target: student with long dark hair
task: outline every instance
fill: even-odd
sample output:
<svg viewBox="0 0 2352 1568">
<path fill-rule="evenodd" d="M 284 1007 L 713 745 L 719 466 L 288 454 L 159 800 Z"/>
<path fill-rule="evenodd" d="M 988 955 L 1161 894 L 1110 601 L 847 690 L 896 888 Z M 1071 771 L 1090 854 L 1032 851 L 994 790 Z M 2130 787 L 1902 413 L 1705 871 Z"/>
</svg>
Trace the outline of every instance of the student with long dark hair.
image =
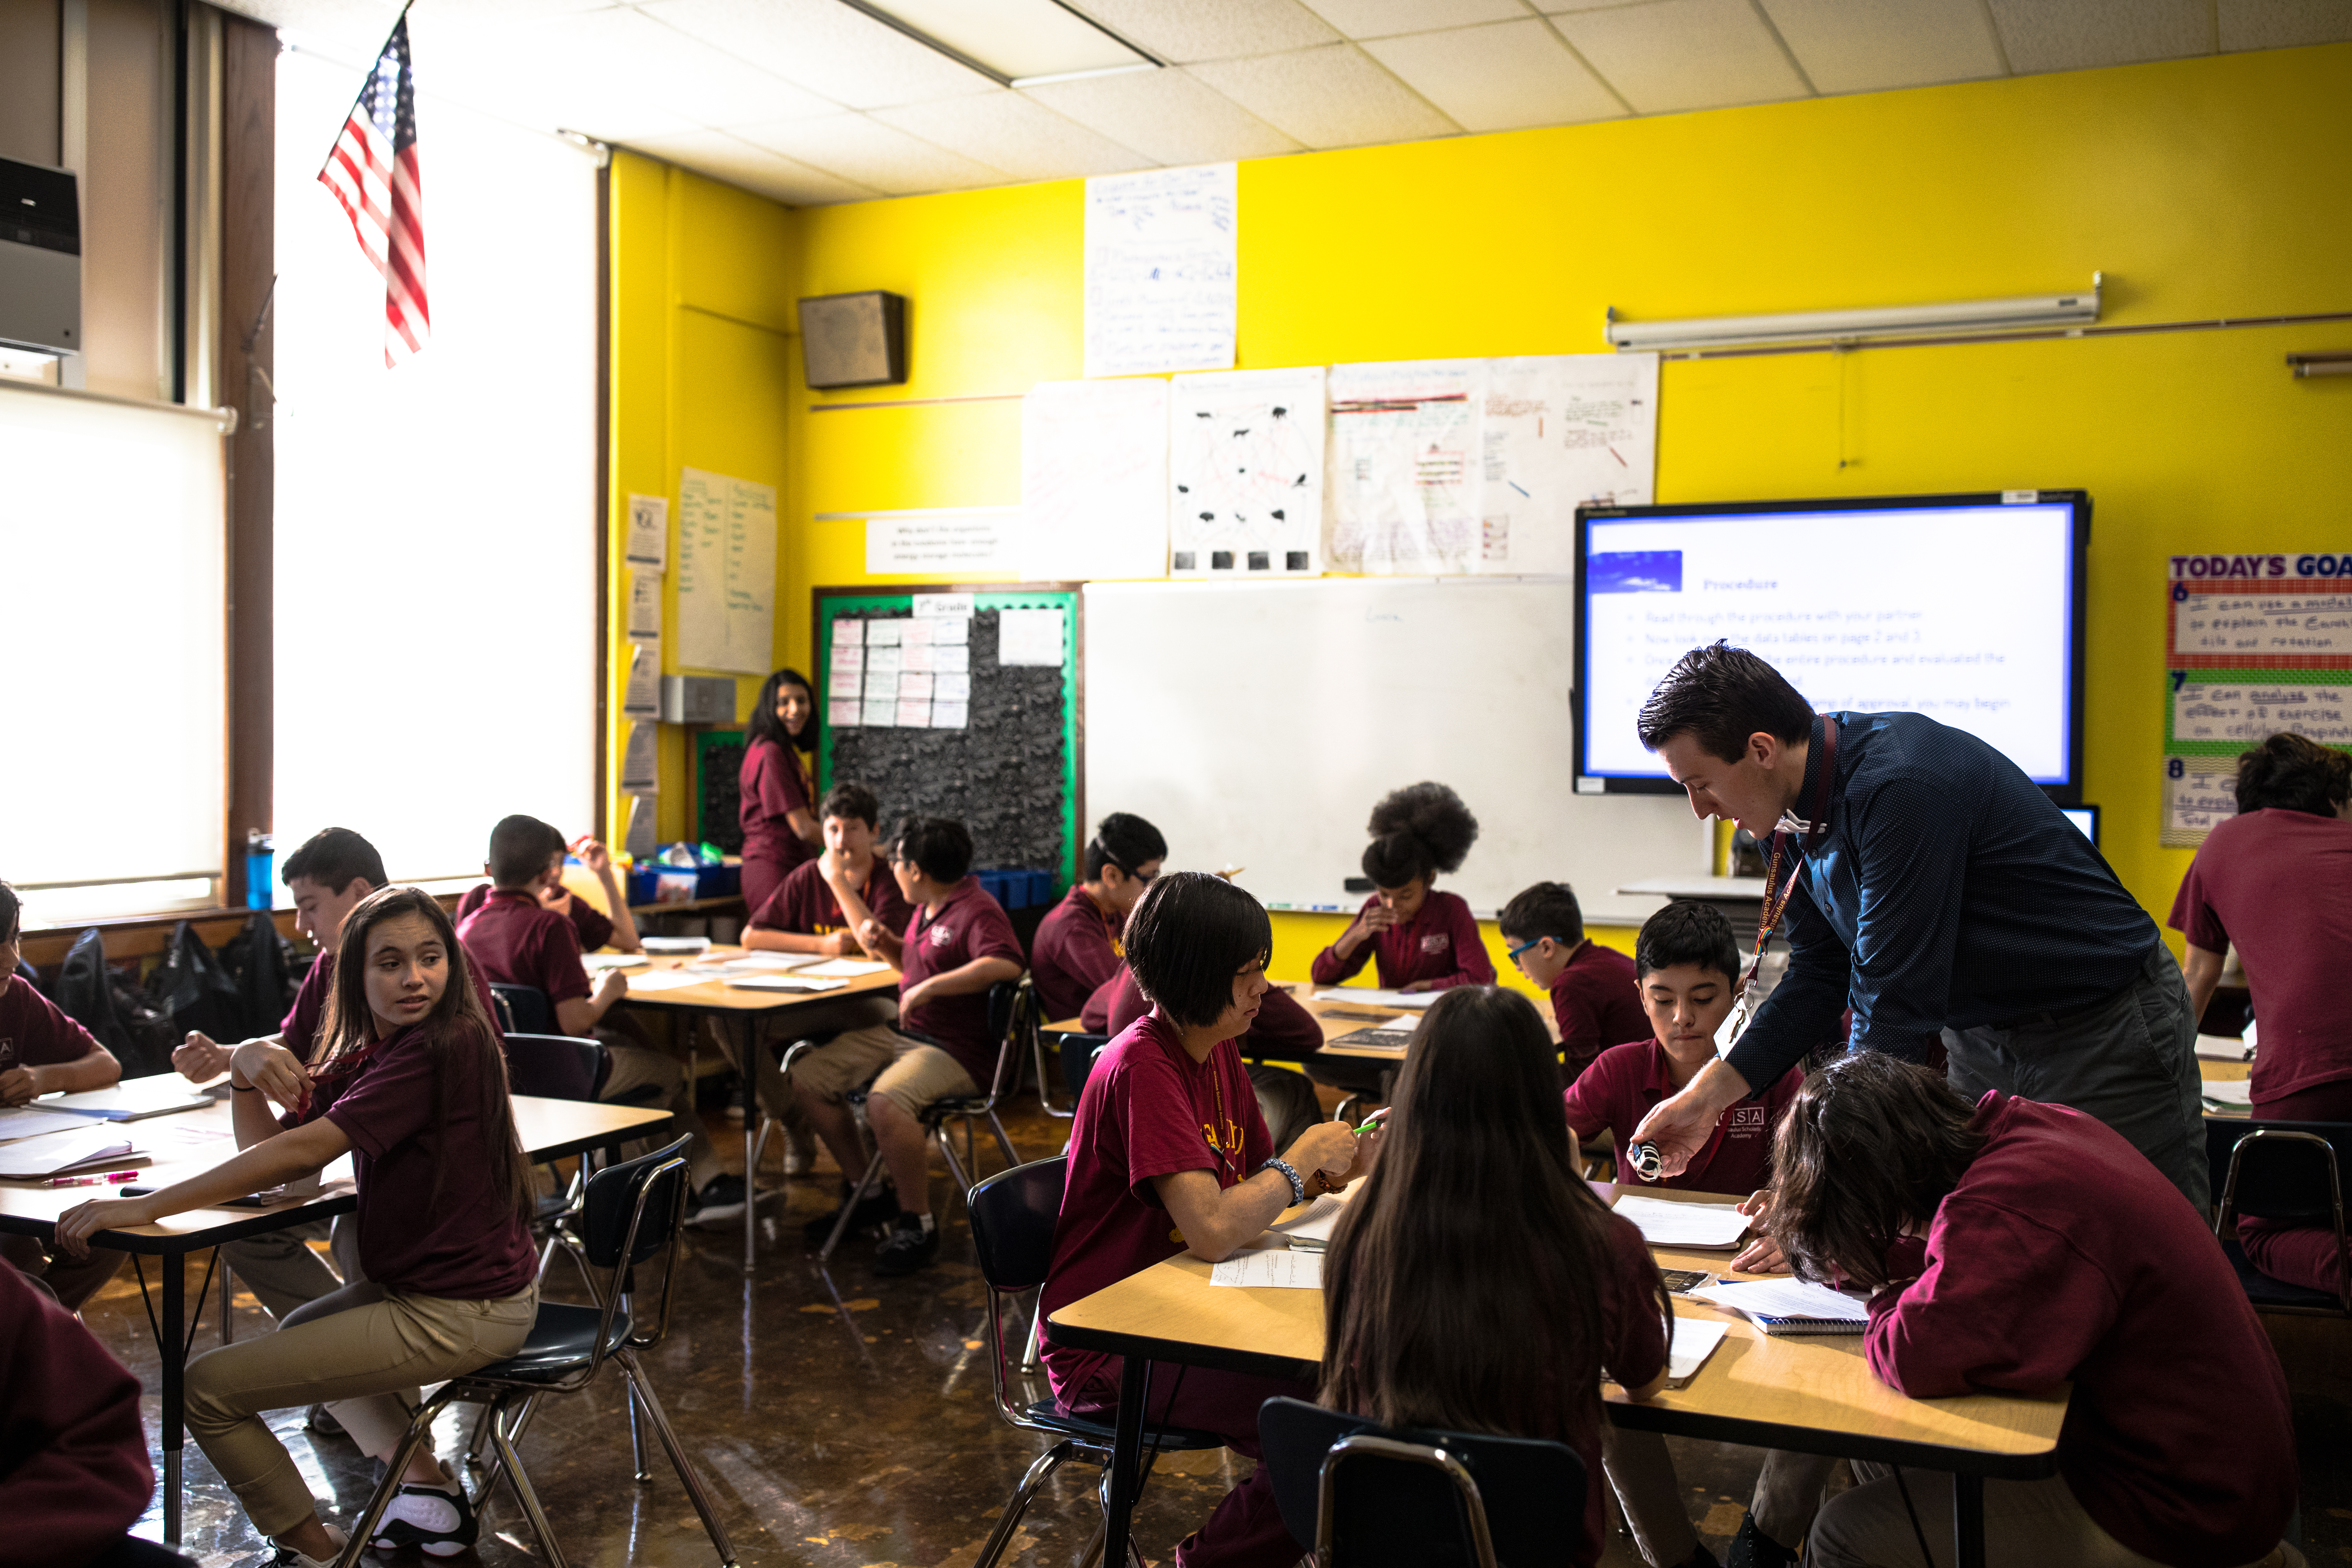
<svg viewBox="0 0 2352 1568">
<path fill-rule="evenodd" d="M 1458 869 L 1478 836 L 1478 823 L 1457 794 L 1443 784 L 1424 782 L 1396 790 L 1377 804 L 1369 821 L 1370 841 L 1361 858 L 1361 869 L 1376 889 L 1341 935 L 1312 962 L 1311 977 L 1318 985 L 1335 985 L 1358 974 L 1368 958 L 1374 959 L 1380 987 L 1418 992 L 1466 984 L 1491 984 L 1496 977 L 1468 906 L 1458 895 L 1433 890 L 1436 877 Z"/>
<path fill-rule="evenodd" d="M 2090 1115 L 1990 1090 L 1972 1107 L 1938 1075 L 1874 1050 L 1846 1056 L 1807 1079 L 1777 1132 L 1769 1226 L 1797 1274 L 1873 1289 L 1864 1352 L 1875 1374 L 1915 1399 L 2073 1386 L 2053 1479 L 1984 1483 L 1986 1559 L 1992 1565 L 2093 1564 L 2106 1568 L 2220 1568 L 2272 1562 L 2297 1495 L 2297 1465 L 2287 1385 L 2273 1349 L 2200 1214 L 2139 1151 Z M 1916 1530 L 1930 1542 L 1952 1540 L 1952 1489 L 1942 1478 L 1855 1461 L 1856 1487 L 1822 1508 L 1803 1559 L 1810 1567 L 1916 1563 Z M 1773 1540 L 1794 1544 L 1827 1462 L 1780 1455 L 1783 1477 L 1811 1469 L 1808 1488 L 1787 1487 Z"/>
<path fill-rule="evenodd" d="M 823 847 L 822 831 L 813 807 L 815 796 L 811 759 L 820 738 L 821 720 L 814 686 L 800 671 L 788 668 L 776 670 L 761 685 L 746 727 L 745 748 L 739 775 L 739 816 L 743 837 L 741 858 L 742 893 L 748 910 L 759 911 L 794 868 L 814 857 Z"/>
<path fill-rule="evenodd" d="M 528 1165 L 515 1130 L 502 1054 L 453 929 L 435 899 L 415 888 L 386 888 L 369 896 L 345 919 L 317 1058 L 307 1066 L 280 1046 L 260 1039 L 238 1046 L 230 1067 L 238 1153 L 210 1171 L 145 1196 L 85 1203 L 58 1219 L 58 1237 L 72 1252 L 100 1230 L 137 1226 L 310 1175 L 347 1151 L 355 1154 L 360 1256 L 365 1278 L 289 1313 L 277 1331 L 207 1352 L 187 1367 L 187 1426 L 261 1533 L 276 1542 L 278 1568 L 310 1568 L 335 1557 L 343 1537 L 319 1519 L 308 1484 L 262 1417 L 265 1412 L 323 1402 L 362 1449 L 388 1463 L 405 1432 L 420 1385 L 460 1375 L 520 1349 L 538 1305 Z M 450 1555 L 476 1540 L 477 1524 L 460 1483 L 426 1447 L 411 1462 L 371 1544 Z"/>
<path fill-rule="evenodd" d="M 1580 1452 L 1589 1475 L 1582 1522 L 1570 1558 L 1581 1568 L 1599 1563 L 1603 1548 L 1601 1377 L 1606 1373 L 1637 1401 L 1654 1396 L 1665 1380 L 1671 1302 L 1638 1228 L 1603 1208 L 1578 1172 L 1574 1143 L 1559 1110 L 1557 1053 L 1534 1004 L 1516 993 L 1479 986 L 1451 991 L 1429 1008 L 1402 1069 L 1371 1174 L 1336 1227 L 1325 1262 L 1326 1340 L 1321 1403 L 1391 1426 L 1422 1426 L 1559 1440 Z"/>
</svg>

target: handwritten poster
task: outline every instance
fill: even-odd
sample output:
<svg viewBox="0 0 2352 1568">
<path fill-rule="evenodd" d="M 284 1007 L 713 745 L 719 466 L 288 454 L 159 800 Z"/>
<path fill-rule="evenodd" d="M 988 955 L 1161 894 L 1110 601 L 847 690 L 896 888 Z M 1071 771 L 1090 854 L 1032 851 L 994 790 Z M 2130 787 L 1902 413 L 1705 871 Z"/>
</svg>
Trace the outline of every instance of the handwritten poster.
<svg viewBox="0 0 2352 1568">
<path fill-rule="evenodd" d="M 1234 363 L 1236 332 L 1236 165 L 1225 163 L 1091 178 L 1087 181 L 1084 264 L 1085 374 L 1088 378 L 1231 368 Z"/>
<path fill-rule="evenodd" d="M 1178 576 L 1311 575 L 1320 573 L 1326 435 L 1326 368 L 1310 367 L 1181 375 L 1171 380 L 1167 414 L 1169 571 Z"/>
<path fill-rule="evenodd" d="M 1010 507 L 977 507 L 910 510 L 870 515 L 866 523 L 866 562 L 868 574 L 919 574 L 932 575 L 1003 574 L 1013 572 L 1020 509 Z"/>
<path fill-rule="evenodd" d="M 1486 361 L 1463 360 L 1339 364 L 1330 368 L 1324 565 L 1330 570 L 1377 574 L 1431 574 L 1471 573 L 1477 563 L 1483 493 L 1483 415 L 1486 399 Z"/>
<path fill-rule="evenodd" d="M 775 571 L 775 489 L 772 486 L 690 468 L 681 470 L 677 554 L 677 658 L 683 668 L 764 675 L 772 666 Z"/>
<path fill-rule="evenodd" d="M 1480 542 L 1475 570 L 1507 574 L 1571 574 L 1575 568 L 1575 510 L 1580 504 L 1646 505 L 1654 500 L 1658 371 L 1656 353 L 1502 357 L 1487 361 L 1481 451 L 1483 459 Z"/>
<path fill-rule="evenodd" d="M 1024 398 L 1022 543 L 1019 572 L 1031 581 L 1159 577 L 1167 572 L 1168 382 L 1151 379 L 1038 383 Z"/>
</svg>

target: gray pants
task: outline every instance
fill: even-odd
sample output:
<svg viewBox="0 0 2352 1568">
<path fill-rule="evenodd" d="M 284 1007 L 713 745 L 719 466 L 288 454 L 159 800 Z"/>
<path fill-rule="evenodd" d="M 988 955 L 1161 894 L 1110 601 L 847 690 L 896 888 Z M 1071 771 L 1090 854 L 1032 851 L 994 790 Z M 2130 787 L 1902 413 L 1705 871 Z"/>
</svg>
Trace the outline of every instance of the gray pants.
<svg viewBox="0 0 2352 1568">
<path fill-rule="evenodd" d="M 2136 980 L 2099 1003 L 2064 1013 L 2036 1015 L 2004 1025 L 1942 1031 L 1951 1087 L 1972 1101 L 1991 1089 L 2076 1110 L 2103 1122 L 2141 1151 L 2202 1215 L 2211 1203 L 2195 1047 L 2196 1022 L 2179 966 L 2164 945 L 2158 943 Z"/>
</svg>

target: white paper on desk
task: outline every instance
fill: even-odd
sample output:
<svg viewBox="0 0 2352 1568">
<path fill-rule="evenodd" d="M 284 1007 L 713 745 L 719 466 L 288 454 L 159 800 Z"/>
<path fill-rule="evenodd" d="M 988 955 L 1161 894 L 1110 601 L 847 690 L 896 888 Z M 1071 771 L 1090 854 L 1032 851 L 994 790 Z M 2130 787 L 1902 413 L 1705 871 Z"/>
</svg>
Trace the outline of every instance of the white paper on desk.
<svg viewBox="0 0 2352 1568">
<path fill-rule="evenodd" d="M 1792 1278 L 1721 1283 L 1694 1288 L 1685 1295 L 1751 1315 L 1808 1317 L 1860 1322 L 1868 1321 L 1867 1305 L 1859 1299 L 1826 1286 Z"/>
<path fill-rule="evenodd" d="M 2231 1081 L 2210 1081 L 2200 1084 L 2200 1094 L 2204 1100 L 2214 1104 L 2236 1107 L 2251 1107 L 2251 1079 L 2242 1079 Z"/>
<path fill-rule="evenodd" d="M 1211 1280 L 1212 1285 L 1250 1288 L 1321 1289 L 1322 1254 L 1318 1252 L 1271 1249 L 1238 1253 L 1213 1266 Z"/>
<path fill-rule="evenodd" d="M 730 988 L 793 993 L 816 993 L 837 989 L 846 984 L 844 980 L 811 978 L 802 974 L 745 973 L 727 975 L 726 984 Z"/>
<path fill-rule="evenodd" d="M 748 952 L 726 961 L 725 969 L 730 972 L 782 971 L 803 969 L 817 962 L 815 955 L 811 953 L 762 951 Z"/>
<path fill-rule="evenodd" d="M 800 973 L 812 977 L 855 978 L 887 971 L 891 966 L 883 963 L 843 957 L 831 959 L 811 965 Z"/>
<path fill-rule="evenodd" d="M 1676 1317 L 1675 1321 L 1669 1356 L 1668 1376 L 1670 1384 L 1680 1384 L 1693 1376 L 1727 1335 L 1729 1325 L 1722 1321 Z"/>
<path fill-rule="evenodd" d="M 2254 1054 L 2251 1044 L 2242 1038 L 2200 1034 L 2195 1039 L 2194 1054 L 2198 1058 L 2231 1062 L 2250 1061 Z"/>
<path fill-rule="evenodd" d="M 638 953 L 597 952 L 583 954 L 583 967 L 593 975 L 610 970 L 623 970 L 647 966 L 650 962 L 645 955 Z"/>
<path fill-rule="evenodd" d="M 92 1117 L 34 1106 L 0 1110 L 0 1143 L 58 1132 L 91 1129 Z"/>
<path fill-rule="evenodd" d="M 1313 999 L 1318 1001 L 1360 1004 L 1398 1008 L 1423 1009 L 1433 1004 L 1443 992 L 1407 993 L 1401 991 L 1353 987 L 1341 989 L 1318 990 L 1313 993 Z"/>
<path fill-rule="evenodd" d="M 83 1131 L 54 1132 L 0 1146 L 0 1177 L 17 1179 L 43 1178 L 87 1165 L 128 1158 L 134 1152 L 134 1143 L 109 1124 L 91 1130 L 87 1118 L 77 1118 Z"/>
<path fill-rule="evenodd" d="M 1629 1194 L 1619 1198 L 1614 1211 L 1641 1228 L 1645 1242 L 1654 1247 L 1729 1247 L 1736 1246 L 1748 1228 L 1748 1219 L 1730 1205 L 1676 1202 Z"/>
<path fill-rule="evenodd" d="M 1296 1215 L 1277 1222 L 1269 1228 L 1296 1238 L 1327 1243 L 1346 1206 L 1337 1198 L 1327 1194 L 1319 1195 Z"/>
<path fill-rule="evenodd" d="M 110 1088 L 60 1095 L 37 1102 L 39 1109 L 79 1114 L 85 1126 L 93 1119 L 120 1122 L 206 1108 L 216 1100 L 178 1072 L 169 1072 L 124 1079 Z"/>
<path fill-rule="evenodd" d="M 688 987 L 705 983 L 707 977 L 680 969 L 677 970 L 659 970 L 630 975 L 627 984 L 631 994 L 657 992 Z"/>
</svg>

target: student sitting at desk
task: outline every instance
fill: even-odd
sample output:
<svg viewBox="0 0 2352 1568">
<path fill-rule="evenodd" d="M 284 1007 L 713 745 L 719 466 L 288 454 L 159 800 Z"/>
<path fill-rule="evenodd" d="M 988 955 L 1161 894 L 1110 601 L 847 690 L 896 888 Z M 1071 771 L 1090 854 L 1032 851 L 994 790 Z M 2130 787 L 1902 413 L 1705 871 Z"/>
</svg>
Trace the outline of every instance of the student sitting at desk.
<svg viewBox="0 0 2352 1568">
<path fill-rule="evenodd" d="M 1279 1160 L 1232 1043 L 1259 1009 L 1272 943 L 1267 914 L 1248 892 L 1205 873 L 1169 872 L 1153 882 L 1127 923 L 1127 959 L 1152 1008 L 1097 1056 L 1075 1112 L 1051 1267 L 1040 1297 L 1045 1316 L 1186 1249 L 1213 1263 L 1258 1236 L 1286 1206 L 1342 1185 L 1358 1142 L 1348 1126 L 1319 1121 Z M 1153 1378 L 1148 1420 L 1217 1431 L 1239 1454 L 1258 1458 L 1257 1410 L 1266 1397 L 1308 1394 L 1302 1384 L 1195 1366 Z M 1289 1568 L 1301 1556 L 1278 1511 L 1264 1466 L 1223 1498 L 1202 1526 L 1175 1547 L 1179 1568 Z M 1120 1357 L 1047 1344 L 1041 1354 L 1056 1402 L 1072 1415 L 1114 1420 L 1121 1373 Z"/>
<path fill-rule="evenodd" d="M 1277 1146 L 1287 1147 L 1324 1116 L 1310 1080 L 1299 1072 L 1272 1063 L 1307 1061 L 1321 1050 L 1325 1038 L 1320 1023 L 1281 985 L 1269 985 L 1250 1027 L 1234 1042 L 1244 1061 L 1260 1110 Z M 1125 964 L 1088 1000 L 1080 1020 L 1088 1032 L 1117 1036 L 1150 1010 L 1130 970 Z"/>
<path fill-rule="evenodd" d="M 2052 1563 L 2204 1568 L 2301 1561 L 2278 1550 L 2297 1497 L 2297 1463 L 2286 1383 L 2273 1348 L 2202 1216 L 2139 1151 L 2094 1118 L 1989 1090 L 1973 1107 L 1938 1076 L 1874 1050 L 1845 1057 L 1808 1079 L 1779 1131 L 1768 1224 L 1799 1275 L 1874 1289 L 1864 1348 L 1873 1372 L 1901 1394 L 1924 1400 L 1986 1391 L 2037 1392 L 2073 1384 L 2053 1479 L 1982 1483 L 1988 1564 L 2032 1568 Z M 1912 1512 L 1928 1542 L 1952 1541 L 1952 1491 L 1940 1479 L 1855 1460 L 1856 1487 L 1821 1508 L 1803 1562 L 1811 1568 L 1916 1563 Z M 1769 1533 L 1792 1541 L 1801 1516 Z"/>
<path fill-rule="evenodd" d="M 1653 1397 L 1666 1382 L 1670 1300 L 1639 1229 L 1604 1208 L 1580 1177 L 1571 1135 L 1548 1107 L 1559 1081 L 1555 1049 L 1532 1003 L 1517 993 L 1482 987 L 1452 993 L 1431 1006 L 1398 1080 L 1396 1095 L 1367 1184 L 1336 1226 L 1323 1269 L 1327 1326 L 1319 1401 L 1389 1426 L 1423 1426 L 1558 1440 L 1578 1450 L 1588 1473 L 1579 1528 L 1562 1554 L 1580 1568 L 1599 1563 L 1604 1548 L 1601 1377 L 1606 1374 L 1636 1401 Z M 1684 1520 L 1682 1536 L 1711 1564 Z M 1669 1489 L 1665 1505 L 1680 1519 L 1681 1500 Z"/>
<path fill-rule="evenodd" d="M 1103 818 L 1084 853 L 1084 877 L 1040 922 L 1032 942 L 1031 968 L 1034 987 L 1045 1018 L 1055 1020 L 1078 1016 L 1089 996 L 1113 976 L 1120 965 L 1119 931 L 1148 883 L 1159 873 L 1168 851 L 1164 837 L 1152 824 L 1132 814 L 1114 813 Z"/>
<path fill-rule="evenodd" d="M 261 1533 L 277 1542 L 278 1568 L 318 1568 L 341 1550 L 343 1535 L 320 1521 L 308 1484 L 262 1415 L 323 1399 L 362 1450 L 389 1463 L 404 1436 L 421 1384 L 455 1377 L 520 1351 L 535 1319 L 537 1259 L 529 1232 L 530 1179 L 514 1124 L 499 1037 L 482 1009 L 454 929 L 434 898 L 414 888 L 394 888 L 369 896 L 345 921 L 319 1060 L 308 1067 L 282 1047 L 249 1040 L 233 1054 L 231 1097 L 239 1152 L 209 1171 L 147 1195 L 80 1204 L 58 1219 L 59 1242 L 78 1253 L 99 1230 L 141 1226 L 313 1174 L 347 1152 L 354 1154 L 361 1255 L 367 1278 L 292 1313 L 276 1331 L 205 1352 L 186 1366 L 187 1426 Z M 442 1556 L 473 1543 L 478 1524 L 461 1484 L 425 1446 L 415 1454 L 370 1544 L 385 1551 L 412 1543 Z"/>
<path fill-rule="evenodd" d="M 1569 884 L 1548 881 L 1535 884 L 1515 895 L 1500 912 L 1497 924 L 1512 962 L 1530 982 L 1548 992 L 1559 1032 L 1564 1079 L 1571 1083 L 1604 1048 L 1641 1037 L 1646 1026 L 1634 962 L 1587 937 L 1579 902 Z"/>
<path fill-rule="evenodd" d="M 125 1568 L 177 1560 L 149 1542 L 126 1548 L 125 1538 L 153 1496 L 154 1479 L 141 1415 L 139 1381 L 96 1340 L 86 1327 L 16 1271 L 0 1268 L 0 1388 L 6 1391 L 6 1419 L 0 1426 L 0 1518 L 6 1519 L 14 1568 Z"/>
<path fill-rule="evenodd" d="M 12 886 L 0 880 L 0 1106 L 18 1108 L 48 1092 L 93 1090 L 112 1087 L 121 1077 L 120 1062 L 87 1029 L 63 1013 L 17 972 L 21 960 L 22 903 Z M 78 1310 L 121 1267 L 126 1255 L 111 1249 L 97 1249 L 86 1258 L 60 1256 L 30 1236 L 0 1236 L 0 1258 L 44 1283 L 68 1310 Z"/>
<path fill-rule="evenodd" d="M 575 858 L 602 884 L 609 914 L 572 892 L 561 879 L 541 890 L 541 903 L 571 921 L 583 953 L 610 946 L 622 952 L 638 952 L 642 944 L 618 872 L 607 847 L 592 837 L 584 837 L 569 848 L 569 858 Z M 452 916 L 460 926 L 487 901 L 494 887 L 488 883 L 470 888 L 461 896 Z"/>
<path fill-rule="evenodd" d="M 2269 1121 L 2352 1122 L 2352 1019 L 2346 1015 L 2344 981 L 2352 970 L 2352 755 L 2283 732 L 2240 755 L 2236 787 L 2239 815 L 2216 826 L 2199 850 L 2179 889 L 2169 923 L 2187 936 L 2185 973 L 2192 1013 L 2201 1016 L 2223 970 L 2228 947 L 2234 942 L 2247 976 L 2261 1043 L 2251 1072 L 2252 1115 Z M 2242 1220 L 2239 1238 L 2254 1267 L 2287 1282 L 2334 1291 L 2343 1289 L 2342 1266 L 2331 1227 L 2299 1227 Z"/>
<path fill-rule="evenodd" d="M 821 830 L 812 808 L 814 790 L 806 754 L 814 751 L 821 730 L 812 686 L 802 673 L 786 668 L 773 672 L 761 687 L 746 728 L 745 746 L 739 775 L 739 819 L 742 829 L 741 889 L 747 910 L 757 911 L 771 898 L 792 869 L 815 856 L 821 846 Z"/>
<path fill-rule="evenodd" d="M 1376 889 L 1344 932 L 1312 963 L 1311 978 L 1317 985 L 1336 985 L 1358 974 L 1368 957 L 1375 959 L 1378 983 L 1384 989 L 1421 992 L 1465 984 L 1492 984 L 1496 976 L 1470 909 L 1459 896 L 1432 889 L 1436 876 L 1458 869 L 1477 837 L 1478 824 L 1457 795 L 1444 784 L 1424 782 L 1395 791 L 1375 806 L 1369 824 L 1372 838 L 1361 858 L 1361 868 Z"/>
</svg>

